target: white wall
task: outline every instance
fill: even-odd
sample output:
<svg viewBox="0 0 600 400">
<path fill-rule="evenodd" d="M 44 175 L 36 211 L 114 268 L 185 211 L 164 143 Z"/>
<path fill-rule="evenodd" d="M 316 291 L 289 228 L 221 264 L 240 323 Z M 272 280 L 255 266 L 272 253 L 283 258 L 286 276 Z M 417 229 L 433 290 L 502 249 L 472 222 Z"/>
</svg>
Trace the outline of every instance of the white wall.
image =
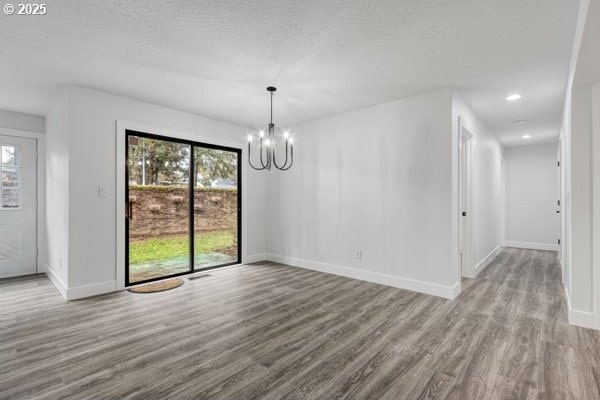
<svg viewBox="0 0 600 400">
<path fill-rule="evenodd" d="M 595 80 L 588 73 L 597 71 L 593 61 L 597 56 L 597 21 L 586 21 L 589 7 L 597 15 L 599 10 L 598 3 L 581 0 L 566 93 L 561 136 L 561 163 L 564 179 L 562 187 L 561 200 L 563 219 L 563 234 L 561 245 L 563 276 L 567 296 L 569 323 L 580 326 L 600 328 L 598 309 L 594 304 L 594 295 L 598 293 L 599 282 L 594 280 L 598 274 L 594 274 L 593 261 L 593 184 L 594 175 L 592 170 L 594 162 L 593 147 L 595 143 L 592 123 L 593 109 L 592 86 Z"/>
<path fill-rule="evenodd" d="M 49 116 L 49 130 L 48 163 L 56 171 L 62 174 L 60 179 L 49 172 L 50 178 L 59 184 L 48 183 L 49 196 L 52 200 L 48 210 L 50 215 L 53 207 L 68 207 L 68 218 L 60 215 L 61 223 L 68 221 L 68 230 L 64 228 L 60 235 L 68 234 L 68 252 L 58 243 L 52 243 L 50 263 L 53 268 L 59 256 L 68 261 L 68 287 L 75 293 L 83 295 L 99 291 L 107 291 L 116 282 L 116 245 L 115 241 L 116 227 L 116 121 L 121 120 L 197 136 L 198 140 L 207 142 L 214 141 L 245 145 L 246 128 L 95 90 L 72 86 L 68 89 L 67 106 L 58 104 Z M 262 197 L 266 189 L 266 174 L 246 171 L 242 176 L 244 196 L 247 200 L 243 212 L 247 231 L 246 242 L 243 251 L 244 257 L 256 255 L 261 258 L 265 251 L 265 212 Z M 68 144 L 65 140 L 63 124 L 65 109 L 68 114 Z M 106 198 L 98 198 L 97 191 L 98 185 L 106 187 Z M 67 175 L 63 170 L 68 165 L 68 182 L 63 182 Z M 50 230 L 54 231 L 56 225 L 50 224 Z M 68 190 L 68 200 L 63 198 Z"/>
<path fill-rule="evenodd" d="M 35 115 L 16 112 L 0 109 L 0 127 L 43 133 L 45 132 L 45 121 L 44 117 Z"/>
<path fill-rule="evenodd" d="M 572 88 L 571 119 L 571 172 L 570 176 L 571 184 L 571 246 L 570 250 L 571 258 L 571 286 L 570 299 L 572 308 L 582 311 L 592 311 L 593 304 L 592 243 L 592 108 L 592 91 L 591 86 L 583 86 L 577 85 Z"/>
<path fill-rule="evenodd" d="M 50 110 L 46 118 L 46 205 L 47 253 L 46 260 L 50 278 L 57 278 L 59 282 L 54 281 L 64 294 L 69 282 L 68 270 L 69 260 L 68 256 L 69 218 L 69 132 L 68 109 L 69 104 L 68 93 L 66 88 Z"/>
<path fill-rule="evenodd" d="M 450 297 L 459 286 L 459 280 L 453 260 L 452 235 L 452 145 L 451 111 L 452 91 L 445 89 L 297 125 L 291 128 L 298 145 L 294 167 L 286 173 L 271 173 L 269 184 L 269 220 L 268 245 L 269 257 L 274 260 Z M 362 260 L 355 257 L 356 250 L 362 250 Z"/>
<path fill-rule="evenodd" d="M 559 225 L 560 215 L 557 215 L 559 194 L 558 189 L 557 144 L 542 144 L 509 148 L 504 150 L 505 196 L 505 240 L 508 245 L 535 247 L 549 249 L 558 249 Z"/>
<path fill-rule="evenodd" d="M 475 268 L 474 273 L 476 274 L 482 270 L 489 258 L 501 244 L 502 236 L 502 169 L 503 148 L 492 132 L 472 111 L 457 91 L 453 91 L 452 114 L 453 114 L 452 127 L 458 137 L 459 116 L 464 127 L 474 136 L 473 157 L 473 214 L 474 218 L 473 235 L 473 258 L 472 263 Z M 455 155 L 458 159 L 458 149 Z M 458 182 L 454 183 L 458 188 Z"/>
</svg>

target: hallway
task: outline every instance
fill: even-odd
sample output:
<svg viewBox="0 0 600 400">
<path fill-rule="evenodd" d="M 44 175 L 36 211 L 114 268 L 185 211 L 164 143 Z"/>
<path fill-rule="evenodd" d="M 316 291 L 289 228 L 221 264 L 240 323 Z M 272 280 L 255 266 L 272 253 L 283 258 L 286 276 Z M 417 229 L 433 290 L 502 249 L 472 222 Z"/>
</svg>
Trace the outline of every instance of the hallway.
<svg viewBox="0 0 600 400">
<path fill-rule="evenodd" d="M 591 330 L 568 325 L 567 306 L 561 281 L 561 274 L 556 252 L 510 248 L 505 248 L 476 279 L 463 279 L 463 289 L 458 301 L 467 305 L 474 314 L 483 314 L 485 322 L 476 328 L 484 330 L 472 337 L 471 360 L 465 360 L 461 371 L 464 375 L 460 389 L 474 398 L 483 398 L 485 386 L 493 386 L 494 398 L 522 399 L 539 398 L 561 399 L 566 398 L 595 399 L 599 397 L 600 334 Z"/>
<path fill-rule="evenodd" d="M 477 278 L 463 280 L 463 291 L 456 301 L 268 262 L 210 272 L 210 276 L 192 281 L 175 290 L 153 294 L 116 293 L 66 303 L 44 276 L 39 275 L 0 281 L 0 302 L 4 311 L 0 320 L 0 398 L 243 398 L 464 399 L 600 399 L 600 332 L 569 326 L 556 252 L 505 248 Z"/>
</svg>

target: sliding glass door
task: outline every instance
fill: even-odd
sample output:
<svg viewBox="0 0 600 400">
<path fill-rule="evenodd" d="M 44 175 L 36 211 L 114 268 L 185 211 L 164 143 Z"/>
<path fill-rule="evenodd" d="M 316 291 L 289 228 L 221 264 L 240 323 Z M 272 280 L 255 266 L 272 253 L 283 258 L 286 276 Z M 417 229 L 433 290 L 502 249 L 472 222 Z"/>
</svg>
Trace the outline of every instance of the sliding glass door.
<svg viewBox="0 0 600 400">
<path fill-rule="evenodd" d="M 240 150 L 127 130 L 126 207 L 126 286 L 189 273 L 200 270 L 241 263 L 240 231 L 241 215 Z"/>
<path fill-rule="evenodd" d="M 225 264 L 237 263 L 240 257 L 238 241 L 240 209 L 238 179 L 238 152 L 229 150 L 194 146 L 194 162 L 195 166 L 194 193 L 194 263 L 195 269 L 203 269 Z"/>
</svg>

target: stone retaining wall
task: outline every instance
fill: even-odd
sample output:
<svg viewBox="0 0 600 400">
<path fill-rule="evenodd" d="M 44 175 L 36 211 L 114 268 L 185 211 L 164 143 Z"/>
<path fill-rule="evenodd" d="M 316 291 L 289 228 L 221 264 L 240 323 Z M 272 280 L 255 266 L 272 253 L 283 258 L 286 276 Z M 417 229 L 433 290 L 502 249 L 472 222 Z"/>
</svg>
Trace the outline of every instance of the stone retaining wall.
<svg viewBox="0 0 600 400">
<path fill-rule="evenodd" d="M 188 187 L 134 186 L 129 186 L 129 200 L 131 204 L 132 216 L 130 223 L 130 238 L 142 238 L 169 235 L 184 234 L 188 232 Z M 194 222 L 196 231 L 204 231 L 228 229 L 235 229 L 237 225 L 237 189 L 196 188 L 194 195 Z"/>
</svg>

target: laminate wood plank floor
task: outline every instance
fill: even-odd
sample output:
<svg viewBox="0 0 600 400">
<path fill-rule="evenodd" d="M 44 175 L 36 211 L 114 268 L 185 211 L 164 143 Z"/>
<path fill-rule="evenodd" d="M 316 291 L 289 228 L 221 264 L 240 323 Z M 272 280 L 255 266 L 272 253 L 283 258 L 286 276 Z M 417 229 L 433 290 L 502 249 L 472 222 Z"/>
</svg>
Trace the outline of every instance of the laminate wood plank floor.
<svg viewBox="0 0 600 400">
<path fill-rule="evenodd" d="M 191 281 L 174 290 L 151 294 L 133 294 L 125 291 L 66 303 L 44 275 L 0 280 L 0 398 L 31 399 L 205 399 L 600 399 L 600 332 L 569 326 L 556 252 L 504 248 L 476 279 L 463 279 L 461 295 L 454 301 L 342 277 L 267 262 L 209 272 L 211 276 Z"/>
</svg>

